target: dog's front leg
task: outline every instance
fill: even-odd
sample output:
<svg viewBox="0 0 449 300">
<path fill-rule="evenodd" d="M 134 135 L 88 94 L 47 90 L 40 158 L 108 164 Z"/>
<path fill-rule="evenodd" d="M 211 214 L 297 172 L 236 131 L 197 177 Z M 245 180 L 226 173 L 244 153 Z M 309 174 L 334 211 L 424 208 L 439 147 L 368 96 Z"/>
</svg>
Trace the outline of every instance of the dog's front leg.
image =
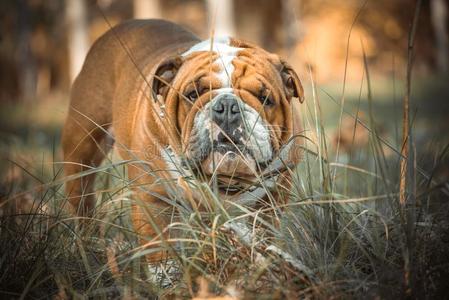
<svg viewBox="0 0 449 300">
<path fill-rule="evenodd" d="M 175 208 L 167 202 L 167 196 L 166 187 L 155 182 L 156 180 L 154 176 L 145 174 L 143 170 L 137 166 L 129 166 L 128 171 L 129 177 L 133 184 L 132 191 L 133 189 L 132 220 L 134 228 L 139 237 L 139 243 L 144 250 L 149 250 L 149 253 L 145 256 L 148 263 L 160 262 L 171 256 L 170 252 L 171 246 L 169 226 L 176 214 Z"/>
</svg>

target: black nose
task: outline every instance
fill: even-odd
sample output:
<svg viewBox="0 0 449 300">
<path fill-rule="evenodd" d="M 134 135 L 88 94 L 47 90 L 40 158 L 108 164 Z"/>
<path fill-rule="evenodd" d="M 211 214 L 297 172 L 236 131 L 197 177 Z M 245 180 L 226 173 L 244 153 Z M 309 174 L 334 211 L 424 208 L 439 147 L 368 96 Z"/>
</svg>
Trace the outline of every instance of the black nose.
<svg viewBox="0 0 449 300">
<path fill-rule="evenodd" d="M 232 125 L 236 125 L 240 121 L 241 117 L 240 110 L 237 100 L 235 96 L 231 94 L 223 94 L 216 99 L 212 107 L 212 120 L 225 130 L 229 129 Z"/>
</svg>

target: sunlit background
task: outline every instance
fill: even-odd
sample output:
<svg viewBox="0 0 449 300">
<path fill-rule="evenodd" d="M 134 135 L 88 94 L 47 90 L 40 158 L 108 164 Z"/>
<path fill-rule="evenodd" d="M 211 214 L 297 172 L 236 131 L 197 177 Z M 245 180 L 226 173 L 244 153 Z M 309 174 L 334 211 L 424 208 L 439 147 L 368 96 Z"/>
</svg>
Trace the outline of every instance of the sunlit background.
<svg viewBox="0 0 449 300">
<path fill-rule="evenodd" d="M 90 45 L 113 25 L 130 18 L 164 18 L 184 25 L 204 39 L 214 31 L 216 35 L 227 34 L 251 41 L 286 58 L 296 69 L 306 89 L 306 100 L 311 104 L 313 87 L 320 105 L 329 140 L 336 143 L 335 129 L 338 122 L 342 103 L 347 114 L 343 114 L 341 144 L 345 151 L 345 128 L 349 128 L 348 134 L 352 135 L 353 120 L 349 115 L 357 113 L 361 119 L 366 119 L 368 106 L 368 78 L 364 65 L 365 56 L 372 93 L 373 116 L 380 133 L 398 149 L 400 145 L 401 134 L 402 103 L 404 96 L 408 50 L 408 40 L 415 7 L 413 0 L 380 0 L 372 1 L 350 0 L 340 1 L 320 0 L 230 0 L 226 1 L 186 0 L 100 0 L 96 1 L 78 0 L 1 0 L 0 5 L 0 144 L 2 173 L 6 171 L 11 181 L 15 174 L 11 169 L 11 161 L 18 162 L 25 167 L 41 162 L 60 158 L 58 146 L 60 129 L 67 109 L 70 85 L 80 68 Z M 413 124 L 417 142 L 424 152 L 447 140 L 449 129 L 448 32 L 447 1 L 443 0 L 423 1 L 414 44 L 412 83 L 412 104 Z M 358 130 L 354 147 L 367 143 L 366 131 Z"/>
<path fill-rule="evenodd" d="M 219 287 L 212 296 L 236 293 L 269 299 L 333 298 L 418 299 L 446 299 L 448 294 L 449 213 L 449 41 L 448 0 L 60 0 L 0 0 L 0 298 L 101 298 L 146 299 L 153 295 L 191 295 L 207 293 L 209 280 Z M 285 193 L 279 204 L 275 201 L 246 221 L 252 237 L 227 230 L 225 226 L 255 211 L 253 207 L 225 210 L 223 204 L 240 205 L 214 195 L 210 186 L 193 178 L 180 177 L 176 184 L 187 183 L 208 193 L 198 203 L 214 204 L 204 215 L 187 202 L 188 195 L 178 195 L 169 201 L 181 221 L 170 224 L 187 237 L 176 241 L 177 255 L 184 268 L 173 268 L 182 273 L 170 289 L 154 279 L 153 264 L 141 264 L 148 250 L 137 246 L 137 238 L 151 238 L 129 229 L 129 210 L 143 204 L 131 194 L 137 183 L 126 179 L 126 163 L 111 153 L 100 167 L 83 172 L 80 176 L 93 172 L 98 174 L 95 191 L 98 200 L 91 226 L 75 226 L 79 217 L 64 213 L 68 198 L 62 186 L 71 179 L 63 176 L 60 134 L 69 104 L 70 86 L 80 69 L 87 52 L 96 39 L 116 24 L 131 18 L 164 18 L 183 25 L 205 40 L 212 35 L 229 35 L 250 41 L 286 59 L 298 73 L 305 89 L 305 101 L 301 108 L 306 134 L 317 147 L 304 151 L 304 158 L 294 169 L 291 186 L 274 185 Z M 407 87 L 410 87 L 409 135 L 403 133 L 403 118 Z M 271 194 L 269 179 L 255 183 Z M 143 268 L 151 275 L 144 280 Z"/>
</svg>

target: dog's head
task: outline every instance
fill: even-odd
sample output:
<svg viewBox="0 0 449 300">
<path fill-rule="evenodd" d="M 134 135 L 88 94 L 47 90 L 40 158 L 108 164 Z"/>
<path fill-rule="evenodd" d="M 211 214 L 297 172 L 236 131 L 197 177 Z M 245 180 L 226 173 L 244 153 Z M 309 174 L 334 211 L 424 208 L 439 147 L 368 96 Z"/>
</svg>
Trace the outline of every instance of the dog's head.
<svg viewBox="0 0 449 300">
<path fill-rule="evenodd" d="M 229 38 L 223 38 L 212 41 L 208 40 L 196 45 L 186 52 L 161 62 L 156 69 L 152 89 L 155 98 L 164 103 L 168 120 L 177 132 L 185 161 L 196 166 L 200 166 L 206 174 L 216 174 L 250 176 L 258 169 L 264 169 L 276 156 L 282 147 L 294 134 L 294 121 L 297 117 L 292 105 L 303 101 L 303 88 L 297 75 L 290 66 L 276 55 L 248 43 Z"/>
</svg>

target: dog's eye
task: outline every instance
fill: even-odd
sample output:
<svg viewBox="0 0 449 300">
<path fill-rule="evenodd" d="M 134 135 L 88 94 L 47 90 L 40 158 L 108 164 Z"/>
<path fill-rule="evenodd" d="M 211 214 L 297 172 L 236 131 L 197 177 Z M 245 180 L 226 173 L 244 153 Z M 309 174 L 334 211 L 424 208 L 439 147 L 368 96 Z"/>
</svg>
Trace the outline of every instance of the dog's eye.
<svg viewBox="0 0 449 300">
<path fill-rule="evenodd" d="M 193 102 L 197 100 L 199 96 L 199 93 L 195 90 L 190 92 L 185 95 L 186 98 Z"/>
<path fill-rule="evenodd" d="M 286 80 L 286 87 L 292 89 L 294 88 L 294 82 L 292 77 L 290 75 Z"/>
<path fill-rule="evenodd" d="M 201 89 L 196 89 L 191 91 L 184 94 L 184 97 L 188 99 L 191 102 L 195 102 L 200 96 L 209 91 L 209 89 L 207 88 L 199 88 Z"/>
<path fill-rule="evenodd" d="M 274 103 L 272 99 L 269 94 L 263 93 L 264 94 L 260 94 L 259 97 L 258 96 L 260 102 L 265 106 L 272 106 Z"/>
</svg>

